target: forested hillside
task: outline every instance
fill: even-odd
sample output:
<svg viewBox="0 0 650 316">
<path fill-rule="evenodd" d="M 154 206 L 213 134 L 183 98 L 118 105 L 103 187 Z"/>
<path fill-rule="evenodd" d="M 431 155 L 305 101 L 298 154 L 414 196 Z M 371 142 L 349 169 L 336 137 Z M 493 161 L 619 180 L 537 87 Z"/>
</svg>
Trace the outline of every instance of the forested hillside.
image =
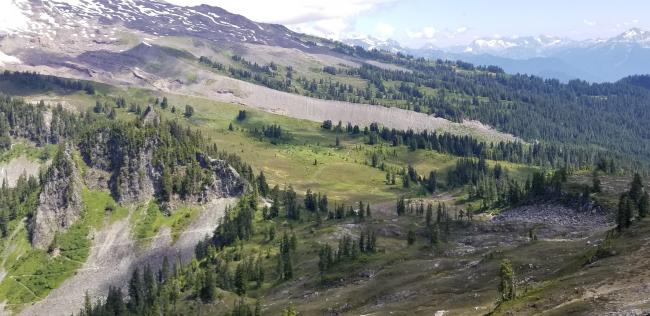
<svg viewBox="0 0 650 316">
<path fill-rule="evenodd" d="M 477 66 L 461 61 L 424 59 L 398 53 L 366 49 L 292 31 L 281 25 L 257 23 L 213 6 L 190 7 L 150 0 L 11 1 L 11 8 L 28 22 L 0 37 L 0 314 L 83 316 L 134 315 L 215 315 L 219 316 L 298 315 L 543 315 L 650 314 L 650 252 L 646 237 L 650 231 L 648 185 L 650 177 L 650 78 L 646 75 L 631 76 L 614 83 L 565 82 L 521 74 L 509 74 L 497 66 Z"/>
<path fill-rule="evenodd" d="M 630 158 L 644 160 L 650 150 L 648 146 L 650 138 L 646 127 L 650 121 L 647 101 L 650 96 L 650 90 L 645 89 L 632 78 L 615 83 L 591 84 L 577 79 L 565 84 L 557 80 L 543 79 L 535 76 L 506 74 L 497 67 L 476 67 L 471 64 L 459 61 L 428 60 L 378 51 L 366 51 L 358 47 L 353 48 L 342 45 L 335 50 L 346 55 L 398 65 L 402 69 L 387 69 L 365 63 L 360 68 L 325 66 L 320 74 L 300 73 L 290 66 L 273 63 L 262 65 L 249 61 L 238 55 L 232 55 L 232 65 L 228 66 L 215 62 L 204 56 L 199 59 L 200 63 L 236 78 L 249 81 L 275 89 L 318 98 L 401 107 L 420 112 L 424 112 L 455 121 L 477 120 L 532 142 L 539 141 L 584 147 L 592 147 L 622 154 Z"/>
<path fill-rule="evenodd" d="M 1 103 L 3 134 L 8 144 L 0 154 L 13 158 L 20 143 L 32 144 L 34 152 L 55 143 L 57 154 L 41 156 L 52 164 L 38 177 L 22 177 L 14 187 L 2 186 L 0 222 L 7 275 L 0 284 L 0 296 L 17 312 L 30 305 L 53 304 L 63 309 L 49 294 L 84 275 L 83 263 L 94 258 L 94 236 L 105 234 L 113 221 L 121 222 L 140 247 L 148 247 L 147 241 L 168 230 L 172 243 L 204 215 L 196 209 L 219 197 L 234 196 L 240 200 L 226 207 L 222 218 L 193 244 L 193 260 L 182 260 L 171 255 L 143 261 L 132 267 L 124 278 L 104 282 L 105 292 L 88 293 L 82 311 L 66 309 L 80 315 L 186 315 L 364 314 L 386 310 L 406 312 L 416 305 L 428 314 L 443 310 L 505 313 L 525 300 L 534 300 L 534 290 L 558 295 L 548 283 L 583 270 L 585 265 L 623 259 L 633 253 L 612 254 L 634 231 L 645 229 L 648 200 L 641 175 L 629 182 L 634 169 L 630 155 L 618 155 L 607 149 L 549 141 L 488 143 L 477 138 L 446 133 L 388 129 L 377 124 L 362 126 L 330 121 L 318 123 L 292 119 L 239 106 L 144 90 L 128 91 L 113 88 L 83 89 L 89 84 L 53 85 L 56 80 L 32 74 L 8 74 L 4 81 L 15 83 L 18 78 L 50 82 L 30 89 L 82 100 L 74 112 L 57 105 L 4 96 Z M 473 294 L 472 305 L 453 298 Z M 44 228 L 50 217 L 63 224 Z"/>
</svg>

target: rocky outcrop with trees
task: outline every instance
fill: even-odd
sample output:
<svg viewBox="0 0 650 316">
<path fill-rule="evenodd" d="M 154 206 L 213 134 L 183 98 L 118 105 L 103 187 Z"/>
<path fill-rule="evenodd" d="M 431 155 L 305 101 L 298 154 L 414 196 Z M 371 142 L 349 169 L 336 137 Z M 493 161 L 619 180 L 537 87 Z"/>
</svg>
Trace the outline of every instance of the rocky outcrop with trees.
<svg viewBox="0 0 650 316">
<path fill-rule="evenodd" d="M 59 150 L 50 167 L 43 178 L 42 189 L 39 198 L 39 204 L 33 218 L 32 229 L 32 243 L 34 247 L 42 249 L 47 249 L 52 242 L 56 234 L 67 230 L 81 216 L 83 209 L 83 205 L 81 193 L 83 184 L 80 171 L 73 158 L 74 147 L 67 143 L 61 145 Z"/>
</svg>

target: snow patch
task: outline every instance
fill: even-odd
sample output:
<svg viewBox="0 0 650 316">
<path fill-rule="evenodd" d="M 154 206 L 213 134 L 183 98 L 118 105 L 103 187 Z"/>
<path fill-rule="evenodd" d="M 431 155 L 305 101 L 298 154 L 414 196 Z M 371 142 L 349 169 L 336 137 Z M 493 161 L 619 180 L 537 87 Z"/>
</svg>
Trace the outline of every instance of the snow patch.
<svg viewBox="0 0 650 316">
<path fill-rule="evenodd" d="M 2 4 L 2 10 L 0 10 L 0 33 L 12 33 L 28 29 L 29 27 L 30 18 L 26 14 L 30 5 L 28 1 L 24 0 L 9 0 L 9 3 Z"/>
<path fill-rule="evenodd" d="M 0 52 L 0 66 L 4 66 L 6 64 L 18 64 L 22 63 L 21 60 L 14 56 L 8 55 L 1 51 Z"/>
</svg>

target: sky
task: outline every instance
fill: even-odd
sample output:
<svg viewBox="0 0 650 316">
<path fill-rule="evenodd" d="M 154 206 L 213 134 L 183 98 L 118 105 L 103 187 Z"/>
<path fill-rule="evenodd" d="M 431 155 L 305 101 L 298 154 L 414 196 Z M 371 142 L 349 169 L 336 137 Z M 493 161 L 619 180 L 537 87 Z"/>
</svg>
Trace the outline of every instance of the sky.
<svg viewBox="0 0 650 316">
<path fill-rule="evenodd" d="M 221 7 L 231 12 L 243 15 L 255 21 L 282 24 L 296 31 L 339 40 L 347 38 L 369 36 L 381 39 L 394 39 L 406 46 L 415 48 L 427 45 L 442 47 L 466 44 L 477 38 L 510 37 L 549 35 L 577 39 L 605 38 L 617 35 L 633 27 L 650 30 L 650 0 L 547 0 L 541 1 L 517 0 L 265 0 L 166 0 L 181 5 L 196 5 L 204 3 Z"/>
</svg>

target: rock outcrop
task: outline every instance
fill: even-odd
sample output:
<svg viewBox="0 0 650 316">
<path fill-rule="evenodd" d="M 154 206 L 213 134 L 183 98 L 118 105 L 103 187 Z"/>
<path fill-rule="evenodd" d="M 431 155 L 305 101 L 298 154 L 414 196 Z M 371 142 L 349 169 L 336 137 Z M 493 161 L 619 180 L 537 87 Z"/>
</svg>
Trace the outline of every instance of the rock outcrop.
<svg viewBox="0 0 650 316">
<path fill-rule="evenodd" d="M 120 131 L 112 128 L 100 128 L 87 139 L 81 142 L 80 147 L 83 159 L 90 168 L 111 174 L 105 185 L 98 185 L 108 187 L 117 201 L 121 203 L 131 203 L 144 201 L 154 196 L 159 189 L 158 185 L 162 174 L 153 163 L 154 152 L 159 143 L 157 137 L 148 135 L 141 140 L 129 139 L 124 138 Z"/>
<path fill-rule="evenodd" d="M 153 165 L 152 160 L 155 145 L 153 141 L 147 141 L 143 147 L 138 149 L 135 153 L 124 154 L 121 165 L 118 170 L 115 170 L 115 175 L 112 179 L 110 185 L 118 202 L 125 203 L 131 203 L 140 202 L 153 197 L 158 190 L 161 177 L 161 172 Z"/>
<path fill-rule="evenodd" d="M 111 191 L 117 202 L 124 203 L 136 203 L 148 200 L 161 194 L 163 183 L 163 171 L 160 162 L 161 155 L 166 155 L 170 148 L 162 148 L 167 145 L 164 139 L 157 133 L 155 128 L 148 126 L 139 130 L 137 136 L 125 136 L 122 131 L 112 128 L 101 128 L 80 144 L 80 150 L 85 163 L 93 170 L 97 170 L 110 174 L 106 185 Z M 210 170 L 211 180 L 201 184 L 202 187 L 190 195 L 181 197 L 183 200 L 199 203 L 205 203 L 215 198 L 231 197 L 241 195 L 246 187 L 246 183 L 234 168 L 229 165 L 225 160 L 213 159 L 203 153 L 197 153 L 196 158 L 202 170 Z M 145 117 L 149 117 L 149 123 L 155 126 L 157 118 L 154 110 L 149 108 Z M 183 176 L 187 163 L 176 166 L 181 171 L 174 176 Z M 94 186 L 102 187 L 101 183 Z M 154 158 L 158 156 L 158 163 Z"/>
<path fill-rule="evenodd" d="M 83 184 L 81 174 L 73 158 L 73 146 L 69 144 L 65 144 L 63 150 L 60 150 L 52 163 L 45 176 L 42 190 L 39 197 L 39 205 L 35 213 L 32 225 L 32 245 L 37 248 L 42 249 L 46 249 L 50 246 L 57 232 L 65 232 L 80 217 L 83 210 L 83 205 L 81 192 Z"/>
<path fill-rule="evenodd" d="M 218 198 L 238 196 L 244 193 L 246 186 L 246 182 L 241 177 L 237 171 L 224 160 L 214 159 L 204 155 L 199 155 L 198 159 L 202 167 L 211 170 L 214 176 L 214 181 L 204 189 L 202 200 L 204 201 L 208 201 L 212 198 Z"/>
</svg>

